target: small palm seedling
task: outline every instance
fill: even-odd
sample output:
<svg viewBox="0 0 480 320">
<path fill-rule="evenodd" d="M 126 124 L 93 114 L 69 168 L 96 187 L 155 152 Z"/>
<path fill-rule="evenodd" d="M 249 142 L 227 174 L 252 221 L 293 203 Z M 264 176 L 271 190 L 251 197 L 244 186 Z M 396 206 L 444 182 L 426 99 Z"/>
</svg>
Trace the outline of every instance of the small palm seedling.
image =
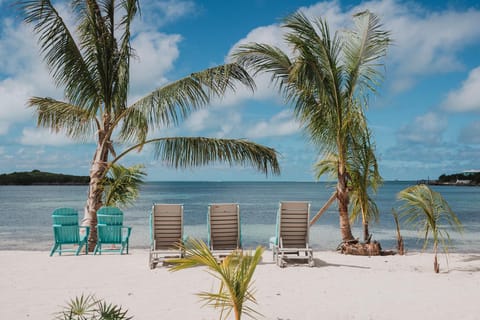
<svg viewBox="0 0 480 320">
<path fill-rule="evenodd" d="M 239 251 L 235 251 L 220 262 L 214 257 L 206 244 L 202 240 L 188 239 L 185 244 L 185 258 L 168 260 L 172 265 L 169 270 L 176 271 L 197 266 L 205 266 L 214 277 L 220 280 L 220 286 L 218 292 L 203 292 L 197 293 L 201 300 L 205 301 L 205 305 L 209 305 L 221 309 L 220 318 L 226 319 L 233 311 L 236 320 L 241 319 L 242 313 L 252 318 L 260 314 L 251 307 L 246 304 L 250 302 L 256 304 L 256 300 L 254 296 L 254 291 L 251 286 L 253 274 L 257 266 L 261 259 L 263 251 L 263 247 L 257 247 L 253 255 Z"/>
<path fill-rule="evenodd" d="M 130 320 L 134 318 L 127 315 L 128 310 L 124 310 L 119 306 L 108 303 L 102 299 L 98 299 L 92 295 L 82 295 L 79 297 L 75 297 L 69 301 L 62 311 L 58 312 L 55 319 L 60 320 Z"/>
<path fill-rule="evenodd" d="M 445 254 L 448 254 L 448 250 L 451 240 L 448 231 L 446 230 L 448 226 L 459 232 L 463 230 L 462 224 L 440 193 L 434 191 L 426 185 L 422 184 L 409 187 L 399 192 L 396 197 L 404 202 L 400 209 L 400 214 L 407 224 L 416 228 L 424 233 L 424 243 L 423 250 L 427 247 L 430 234 L 433 239 L 434 263 L 434 271 L 439 274 L 439 266 L 437 258 L 437 254 L 438 246 L 441 245 Z"/>
</svg>

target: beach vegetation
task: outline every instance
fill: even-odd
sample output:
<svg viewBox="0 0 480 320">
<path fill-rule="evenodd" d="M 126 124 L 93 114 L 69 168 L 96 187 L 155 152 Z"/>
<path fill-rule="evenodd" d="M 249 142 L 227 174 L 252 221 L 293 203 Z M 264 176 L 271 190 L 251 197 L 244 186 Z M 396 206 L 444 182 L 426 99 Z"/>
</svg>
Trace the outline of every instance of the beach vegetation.
<svg viewBox="0 0 480 320">
<path fill-rule="evenodd" d="M 45 172 L 38 170 L 33 170 L 29 172 L 15 172 L 7 174 L 0 174 L 0 185 L 87 185 L 89 182 L 89 176 L 79 176 Z"/>
<path fill-rule="evenodd" d="M 202 240 L 188 239 L 183 247 L 186 257 L 167 261 L 172 264 L 170 271 L 177 271 L 192 267 L 201 266 L 207 267 L 209 273 L 220 281 L 220 285 L 218 291 L 212 292 L 201 292 L 197 294 L 204 303 L 220 310 L 220 319 L 227 319 L 232 312 L 236 320 L 240 320 L 243 314 L 251 318 L 261 314 L 256 311 L 249 304 L 256 304 L 256 300 L 254 296 L 255 291 L 252 287 L 252 278 L 257 265 L 261 260 L 264 249 L 259 247 L 251 254 L 241 250 L 236 250 L 219 262 L 213 255 L 206 244 Z"/>
<path fill-rule="evenodd" d="M 21 0 L 17 2 L 26 23 L 31 25 L 38 38 L 41 53 L 57 86 L 63 88 L 64 100 L 47 97 L 31 97 L 27 105 L 32 108 L 37 118 L 37 126 L 47 128 L 54 132 L 62 132 L 71 138 L 81 142 L 94 141 L 96 146 L 92 156 L 89 174 L 89 186 L 82 224 L 90 226 L 89 247 L 94 248 L 97 240 L 96 221 L 96 212 L 103 204 L 103 181 L 110 167 L 132 152 L 141 152 L 147 144 L 152 146 L 154 158 L 159 159 L 161 163 L 176 168 L 195 167 L 220 162 L 230 165 L 239 165 L 252 167 L 263 173 L 279 173 L 276 150 L 244 139 L 228 139 L 201 137 L 182 137 L 160 135 L 164 130 L 178 125 L 192 113 L 208 106 L 212 99 L 221 97 L 241 86 L 254 90 L 254 81 L 238 63 L 229 63 L 193 73 L 155 89 L 145 96 L 131 103 L 129 97 L 131 59 L 135 57 L 135 52 L 131 45 L 133 34 L 132 25 L 140 10 L 138 0 L 125 0 L 71 1 L 69 6 L 73 19 L 64 19 L 57 8 L 51 1 L 37 0 Z M 149 137 L 153 131 L 158 137 Z"/>
<path fill-rule="evenodd" d="M 326 20 L 321 18 L 311 19 L 300 12 L 290 15 L 283 21 L 282 26 L 286 31 L 284 38 L 286 45 L 293 50 L 286 52 L 279 48 L 268 44 L 254 43 L 242 45 L 234 52 L 234 60 L 253 71 L 253 75 L 268 73 L 271 77 L 271 81 L 284 96 L 287 103 L 292 104 L 295 117 L 302 125 L 312 145 L 318 148 L 319 157 L 336 156 L 335 168 L 337 181 L 336 192 L 342 241 L 347 245 L 357 242 L 352 234 L 348 211 L 349 205 L 349 182 L 348 163 L 349 155 L 356 151 L 354 142 L 363 131 L 362 126 L 366 124 L 364 111 L 367 107 L 369 95 L 375 93 L 383 76 L 383 59 L 391 42 L 390 33 L 384 30 L 379 18 L 368 10 L 354 15 L 354 28 L 332 34 Z"/>
<path fill-rule="evenodd" d="M 141 186 L 144 182 L 143 178 L 147 175 L 142 164 L 129 167 L 125 167 L 118 164 L 113 164 L 110 168 L 102 183 L 104 190 L 104 198 L 103 202 L 105 206 L 127 207 L 133 205 L 139 195 Z"/>
<path fill-rule="evenodd" d="M 55 320 L 130 320 L 134 318 L 128 315 L 128 310 L 126 310 L 120 306 L 111 303 L 107 303 L 105 300 L 96 298 L 94 295 L 82 295 L 79 297 L 75 297 L 69 301 L 62 311 L 56 313 Z"/>
<path fill-rule="evenodd" d="M 397 198 L 403 202 L 399 210 L 400 216 L 405 224 L 418 230 L 423 233 L 424 244 L 422 249 L 426 249 L 431 238 L 433 243 L 434 263 L 434 272 L 439 273 L 440 266 L 437 257 L 438 247 L 441 246 L 445 254 L 448 254 L 448 250 L 451 243 L 450 236 L 448 232 L 448 227 L 458 232 L 462 232 L 463 228 L 462 224 L 447 202 L 440 193 L 433 190 L 428 186 L 423 184 L 408 187 L 398 193 Z"/>
</svg>

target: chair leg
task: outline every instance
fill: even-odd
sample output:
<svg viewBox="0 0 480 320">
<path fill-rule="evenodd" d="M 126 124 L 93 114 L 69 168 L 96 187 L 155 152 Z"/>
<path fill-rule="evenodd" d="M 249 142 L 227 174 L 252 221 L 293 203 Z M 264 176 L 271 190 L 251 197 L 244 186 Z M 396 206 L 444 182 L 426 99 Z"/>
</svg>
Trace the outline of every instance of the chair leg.
<svg viewBox="0 0 480 320">
<path fill-rule="evenodd" d="M 58 245 L 58 244 L 55 243 L 52 247 L 50 254 L 50 256 L 54 256 L 53 255 L 57 249 Z"/>
</svg>

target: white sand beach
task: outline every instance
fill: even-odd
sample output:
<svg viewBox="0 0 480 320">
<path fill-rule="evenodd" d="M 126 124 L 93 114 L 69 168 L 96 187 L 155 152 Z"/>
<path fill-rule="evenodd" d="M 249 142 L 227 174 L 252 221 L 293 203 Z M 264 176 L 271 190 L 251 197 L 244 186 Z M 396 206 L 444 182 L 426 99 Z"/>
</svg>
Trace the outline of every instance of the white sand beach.
<svg viewBox="0 0 480 320">
<path fill-rule="evenodd" d="M 263 314 L 263 319 L 343 319 L 436 319 L 480 319 L 480 254 L 449 254 L 448 269 L 444 256 L 440 256 L 441 274 L 433 273 L 433 255 L 426 253 L 410 253 L 405 256 L 383 256 L 371 257 L 347 256 L 334 252 L 314 252 L 316 267 L 292 266 L 282 269 L 273 264 L 270 251 L 266 251 L 254 277 L 258 303 L 257 310 Z M 203 307 L 195 293 L 216 289 L 219 283 L 201 267 L 172 273 L 167 268 L 159 266 L 154 271 L 148 268 L 148 250 L 134 249 L 127 255 L 112 254 L 75 256 L 67 255 L 49 257 L 47 252 L 30 251 L 0 251 L 0 272 L 2 276 L 0 283 L 0 319 L 53 319 L 53 314 L 61 310 L 69 299 L 82 294 L 94 294 L 108 302 L 123 305 L 135 319 L 218 319 L 218 311 L 208 306 Z"/>
</svg>

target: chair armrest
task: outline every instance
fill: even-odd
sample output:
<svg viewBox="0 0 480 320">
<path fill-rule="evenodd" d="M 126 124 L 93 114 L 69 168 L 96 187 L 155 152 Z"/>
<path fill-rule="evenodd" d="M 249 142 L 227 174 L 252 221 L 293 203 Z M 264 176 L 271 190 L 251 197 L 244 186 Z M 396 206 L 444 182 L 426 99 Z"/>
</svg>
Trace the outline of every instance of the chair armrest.
<svg viewBox="0 0 480 320">
<path fill-rule="evenodd" d="M 126 226 L 122 226 L 122 236 L 122 240 L 128 240 L 131 233 L 131 231 L 132 227 Z M 126 235 L 123 231 L 124 230 L 126 230 Z"/>
</svg>

